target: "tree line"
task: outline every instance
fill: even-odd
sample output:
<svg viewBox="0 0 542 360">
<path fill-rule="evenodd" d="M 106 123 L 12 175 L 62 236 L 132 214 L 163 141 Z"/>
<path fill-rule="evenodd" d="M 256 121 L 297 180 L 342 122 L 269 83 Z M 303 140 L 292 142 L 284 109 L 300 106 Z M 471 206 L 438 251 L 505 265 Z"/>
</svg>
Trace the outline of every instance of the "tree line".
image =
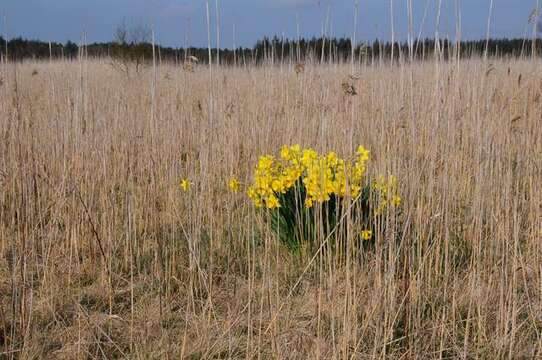
<svg viewBox="0 0 542 360">
<path fill-rule="evenodd" d="M 471 57 L 476 56 L 505 57 L 542 56 L 542 41 L 526 39 L 497 39 L 455 42 L 444 39 L 437 42 L 433 39 L 425 39 L 409 43 L 403 42 L 394 44 L 377 40 L 371 43 L 360 43 L 353 48 L 350 38 L 317 38 L 285 39 L 277 37 L 260 39 L 252 48 L 241 47 L 234 49 L 212 49 L 212 62 L 219 60 L 222 65 L 260 64 L 266 62 L 293 62 L 297 63 L 312 62 L 348 62 L 354 57 L 355 61 L 416 59 L 420 60 L 431 59 L 436 55 L 446 59 L 452 57 Z M 209 62 L 208 49 L 199 47 L 177 48 L 156 45 L 154 49 L 146 34 L 142 34 L 140 38 L 129 39 L 130 35 L 121 33 L 116 34 L 115 41 L 88 44 L 83 46 L 70 41 L 63 43 L 15 38 L 7 42 L 0 36 L 0 57 L 9 59 L 11 61 L 21 61 L 27 59 L 76 59 L 82 54 L 87 57 L 100 58 L 110 58 L 116 61 L 146 64 L 155 60 L 161 62 L 177 62 L 196 61 L 205 65 Z"/>
</svg>

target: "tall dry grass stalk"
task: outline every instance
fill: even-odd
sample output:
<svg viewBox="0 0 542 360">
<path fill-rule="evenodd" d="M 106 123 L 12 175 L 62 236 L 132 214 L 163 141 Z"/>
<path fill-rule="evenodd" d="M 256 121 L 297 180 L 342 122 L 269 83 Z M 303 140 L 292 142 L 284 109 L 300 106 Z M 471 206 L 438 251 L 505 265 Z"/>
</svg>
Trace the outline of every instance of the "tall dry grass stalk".
<svg viewBox="0 0 542 360">
<path fill-rule="evenodd" d="M 355 0 L 354 4 L 353 23 L 353 28 L 351 40 L 351 55 L 350 53 L 351 61 L 351 72 L 353 75 L 354 71 L 354 66 L 356 57 L 355 56 L 355 50 L 357 42 L 356 38 L 357 32 L 358 21 L 359 5 L 359 0 Z"/>
<path fill-rule="evenodd" d="M 189 72 L 163 64 L 160 72 L 148 67 L 138 76 L 129 78 L 111 68 L 107 61 L 79 59 L 81 63 L 69 61 L 10 63 L 0 97 L 0 352 L 2 358 L 95 358 L 138 357 L 207 359 L 214 358 L 471 358 L 536 357 L 542 355 L 542 267 L 542 185 L 541 69 L 535 61 L 495 60 L 490 71 L 482 58 L 434 65 L 411 63 L 398 68 L 380 64 L 358 69 L 357 94 L 345 96 L 341 89 L 352 65 L 307 67 L 299 74 L 273 67 L 221 68 L 220 76 L 209 79 L 203 66 Z M 256 157 L 293 142 L 349 156 L 355 143 L 365 144 L 372 152 L 371 174 L 397 174 L 404 200 L 402 211 L 388 214 L 376 230 L 376 244 L 362 251 L 349 237 L 345 254 L 334 253 L 324 238 L 316 238 L 323 251 L 296 255 L 283 248 L 243 194 L 230 194 L 225 183 L 233 175 L 248 184 Z M 178 184 L 181 177 L 193 182 L 189 192 L 182 192 Z M 160 85 L 148 91 L 156 74 Z M 86 119 L 86 131 L 82 131 L 80 120 Z M 154 122 L 147 121 L 153 106 Z"/>
<path fill-rule="evenodd" d="M 491 27 L 491 22 L 493 15 L 493 8 L 494 4 L 493 0 L 490 0 L 488 16 L 487 22 L 486 37 L 486 43 L 484 55 L 485 60 L 487 61 L 488 52 L 489 48 L 489 43 Z"/>
<path fill-rule="evenodd" d="M 4 56 L 4 61 L 6 64 L 9 58 L 8 46 L 8 42 L 7 17 L 4 13 L 3 18 L 3 35 L 5 43 L 3 44 L 1 44 L 5 47 Z"/>
<path fill-rule="evenodd" d="M 541 17 L 540 10 L 540 0 L 537 0 L 536 3 L 535 14 L 536 14 L 535 18 L 533 22 L 532 41 L 532 55 L 533 59 L 536 56 L 537 52 L 536 45 L 538 36 L 539 28 L 538 28 L 540 21 Z"/>
</svg>

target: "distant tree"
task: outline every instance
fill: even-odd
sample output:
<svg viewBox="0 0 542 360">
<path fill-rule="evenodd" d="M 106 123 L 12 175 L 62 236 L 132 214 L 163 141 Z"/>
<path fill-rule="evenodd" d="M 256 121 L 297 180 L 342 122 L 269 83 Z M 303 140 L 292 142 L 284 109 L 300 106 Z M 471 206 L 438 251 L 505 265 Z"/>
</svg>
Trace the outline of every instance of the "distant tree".
<svg viewBox="0 0 542 360">
<path fill-rule="evenodd" d="M 71 59 L 72 58 L 76 57 L 78 52 L 78 47 L 75 43 L 71 41 L 67 41 L 65 45 L 64 46 L 64 56 Z"/>
<path fill-rule="evenodd" d="M 114 36 L 114 42 L 111 49 L 112 66 L 125 73 L 129 76 L 132 69 L 138 74 L 141 68 L 151 56 L 152 52 L 152 47 L 150 43 L 151 31 L 147 25 L 139 24 L 128 27 L 124 21 L 115 29 Z"/>
<path fill-rule="evenodd" d="M 136 45 L 144 43 L 149 43 L 151 39 L 152 32 L 149 26 L 142 24 L 138 24 L 128 27 L 125 21 L 116 28 L 115 32 L 114 41 L 122 45 Z"/>
</svg>

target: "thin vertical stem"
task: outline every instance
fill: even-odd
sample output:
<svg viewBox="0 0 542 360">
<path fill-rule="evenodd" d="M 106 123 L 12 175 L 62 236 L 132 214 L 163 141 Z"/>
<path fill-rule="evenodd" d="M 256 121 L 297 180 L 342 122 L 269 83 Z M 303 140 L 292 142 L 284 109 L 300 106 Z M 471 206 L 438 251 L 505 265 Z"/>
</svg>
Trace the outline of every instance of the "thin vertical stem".
<svg viewBox="0 0 542 360">
<path fill-rule="evenodd" d="M 424 28 L 427 16 L 429 5 L 430 0 L 427 0 L 422 19 L 418 33 L 417 38 L 416 46 L 415 51 L 416 55 L 418 52 L 418 47 L 422 36 L 423 28 Z M 423 50 L 422 53 L 423 55 Z"/>
<path fill-rule="evenodd" d="M 216 45 L 217 57 L 216 62 L 218 68 L 220 65 L 220 16 L 219 9 L 218 0 L 215 0 L 216 23 L 216 41 L 217 41 Z"/>
<path fill-rule="evenodd" d="M 461 36 L 462 38 L 461 29 L 462 25 L 460 0 L 455 0 L 455 4 L 456 26 L 456 61 L 458 65 L 461 58 Z"/>
<path fill-rule="evenodd" d="M 439 32 L 441 16 L 441 12 L 442 0 L 439 0 L 438 3 L 437 14 L 435 30 L 435 55 L 437 59 L 437 61 L 440 57 L 440 36 Z"/>
<path fill-rule="evenodd" d="M 299 63 L 301 62 L 301 58 L 300 41 L 300 26 L 299 15 L 300 14 L 296 13 L 296 21 L 297 39 L 297 62 Z"/>
<path fill-rule="evenodd" d="M 357 21 L 359 5 L 359 0 L 356 0 L 354 4 L 354 19 L 353 30 L 353 34 L 351 38 L 351 72 L 353 75 L 354 71 L 355 53 L 356 42 L 357 26 Z"/>
<path fill-rule="evenodd" d="M 537 0 L 536 4 L 536 8 L 534 11 L 535 16 L 534 17 L 533 21 L 532 42 L 532 58 L 534 59 L 536 55 L 536 49 L 537 31 L 538 23 L 540 20 L 540 10 L 539 6 L 540 6 L 539 0 Z"/>
<path fill-rule="evenodd" d="M 211 45 L 211 41 L 210 20 L 209 0 L 207 0 L 206 3 L 206 17 L 207 25 L 208 51 L 208 55 L 209 75 L 209 80 L 211 80 L 212 76 L 212 60 Z"/>
<path fill-rule="evenodd" d="M 395 39 L 395 35 L 394 16 L 394 4 L 393 0 L 390 0 L 390 15 L 391 35 L 391 62 L 392 66 L 394 62 Z"/>
<path fill-rule="evenodd" d="M 5 48 L 5 52 L 4 59 L 6 64 L 7 64 L 9 55 L 8 52 L 8 43 L 7 24 L 7 17 L 4 13 L 3 19 L 4 31 Z"/>
<path fill-rule="evenodd" d="M 408 24 L 408 40 L 409 52 L 410 62 L 412 63 L 414 55 L 413 50 L 413 37 L 414 39 L 413 30 L 413 13 L 412 0 L 408 0 L 407 4 Z"/>
<path fill-rule="evenodd" d="M 486 42 L 485 46 L 484 59 L 485 60 L 487 61 L 489 46 L 489 42 L 490 32 L 491 22 L 493 10 L 493 5 L 494 1 L 492 0 L 490 0 L 490 5 L 488 17 L 487 22 Z"/>
<path fill-rule="evenodd" d="M 151 86 L 151 137 L 154 132 L 156 118 L 155 120 L 156 105 L 155 103 L 156 101 L 156 86 L 157 78 L 156 59 L 156 55 L 155 38 L 154 23 L 151 30 L 152 42 L 152 47 L 153 69 L 153 74 Z"/>
<path fill-rule="evenodd" d="M 237 52 L 236 37 L 236 26 L 234 22 L 233 25 L 233 45 L 234 61 L 234 65 L 237 66 L 237 55 L 236 50 Z"/>
</svg>

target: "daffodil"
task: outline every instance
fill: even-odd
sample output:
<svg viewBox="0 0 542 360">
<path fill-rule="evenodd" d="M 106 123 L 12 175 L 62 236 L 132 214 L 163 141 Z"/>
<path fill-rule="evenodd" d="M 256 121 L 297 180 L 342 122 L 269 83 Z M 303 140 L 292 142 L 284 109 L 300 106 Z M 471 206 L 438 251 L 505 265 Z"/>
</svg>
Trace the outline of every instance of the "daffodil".
<svg viewBox="0 0 542 360">
<path fill-rule="evenodd" d="M 377 192 L 378 204 L 376 212 L 378 214 L 382 213 L 390 203 L 392 207 L 397 207 L 401 205 L 402 200 L 398 192 L 397 185 L 397 177 L 391 175 L 386 178 L 382 176 L 377 177 L 377 179 L 373 182 L 372 187 Z"/>
<path fill-rule="evenodd" d="M 291 158 L 290 148 L 287 146 L 283 146 L 280 151 L 280 155 L 283 160 L 290 160 Z"/>
<path fill-rule="evenodd" d="M 276 196 L 272 195 L 266 199 L 266 205 L 268 209 L 275 209 L 280 207 L 280 204 L 278 199 Z"/>
<path fill-rule="evenodd" d="M 372 237 L 372 231 L 370 230 L 365 230 L 361 231 L 361 236 L 363 240 L 370 240 Z"/>
<path fill-rule="evenodd" d="M 357 148 L 358 160 L 358 161 L 363 162 L 367 162 L 370 158 L 370 151 L 361 145 Z"/>
<path fill-rule="evenodd" d="M 187 192 L 191 189 L 190 188 L 191 183 L 186 179 L 182 179 L 180 183 L 180 185 L 181 189 L 185 192 Z"/>
<path fill-rule="evenodd" d="M 236 193 L 239 191 L 240 185 L 239 181 L 235 178 L 231 178 L 228 183 L 228 186 L 231 192 Z"/>
</svg>

